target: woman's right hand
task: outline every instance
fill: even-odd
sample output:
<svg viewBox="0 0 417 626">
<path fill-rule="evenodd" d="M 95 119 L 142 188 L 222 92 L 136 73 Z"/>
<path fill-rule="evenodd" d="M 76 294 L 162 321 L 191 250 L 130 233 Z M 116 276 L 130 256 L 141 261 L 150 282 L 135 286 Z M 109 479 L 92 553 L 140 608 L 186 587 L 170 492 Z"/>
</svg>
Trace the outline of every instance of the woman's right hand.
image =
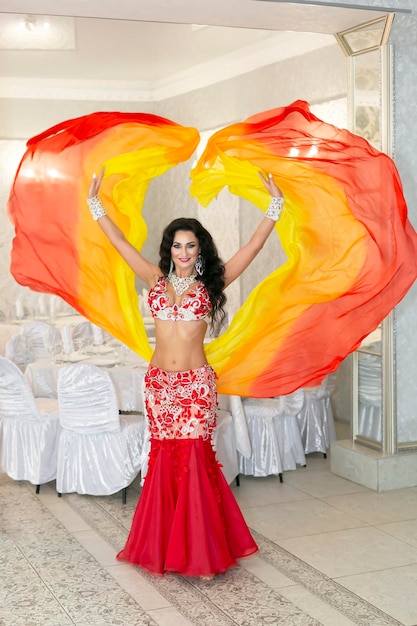
<svg viewBox="0 0 417 626">
<path fill-rule="evenodd" d="M 267 176 L 264 176 L 262 172 L 258 172 L 261 179 L 265 187 L 272 197 L 279 197 L 277 198 L 283 197 L 283 194 L 279 187 L 276 184 L 271 173 L 266 177 Z"/>
<path fill-rule="evenodd" d="M 98 178 L 94 172 L 91 183 L 88 192 L 88 198 L 91 198 L 97 195 L 99 191 L 104 174 L 105 170 L 104 166 L 100 172 Z"/>
</svg>

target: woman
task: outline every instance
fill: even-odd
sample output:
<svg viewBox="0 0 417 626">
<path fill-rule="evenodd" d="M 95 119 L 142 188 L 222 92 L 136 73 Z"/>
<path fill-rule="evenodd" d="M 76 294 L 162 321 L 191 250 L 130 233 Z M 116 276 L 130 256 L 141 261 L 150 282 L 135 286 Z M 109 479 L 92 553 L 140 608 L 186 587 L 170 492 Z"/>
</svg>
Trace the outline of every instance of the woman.
<svg viewBox="0 0 417 626">
<path fill-rule="evenodd" d="M 89 191 L 88 203 L 92 214 L 105 234 L 131 268 L 149 287 L 149 306 L 155 321 L 156 346 L 145 379 L 145 403 L 151 435 L 151 446 L 147 475 L 134 516 L 128 540 L 117 558 L 137 564 L 154 573 L 175 572 L 185 575 L 209 578 L 236 565 L 236 560 L 254 554 L 258 550 L 216 459 L 211 440 L 216 423 L 217 405 L 215 374 L 207 363 L 203 343 L 208 323 L 219 324 L 222 320 L 225 300 L 224 289 L 242 274 L 263 246 L 282 210 L 283 198 L 271 175 L 261 179 L 272 197 L 268 211 L 248 242 L 224 266 L 219 258 L 212 237 L 197 220 L 185 218 L 174 220 L 164 231 L 160 249 L 160 261 L 158 267 L 150 262 L 128 242 L 121 231 L 107 215 L 97 195 L 104 173 L 104 169 L 97 179 L 94 175 Z"/>
</svg>

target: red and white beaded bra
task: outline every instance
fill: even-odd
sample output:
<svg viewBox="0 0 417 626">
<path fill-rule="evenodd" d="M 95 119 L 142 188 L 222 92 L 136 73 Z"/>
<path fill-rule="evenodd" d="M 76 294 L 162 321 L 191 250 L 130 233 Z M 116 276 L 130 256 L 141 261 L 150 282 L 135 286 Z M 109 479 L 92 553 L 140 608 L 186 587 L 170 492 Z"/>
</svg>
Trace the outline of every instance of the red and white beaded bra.
<svg viewBox="0 0 417 626">
<path fill-rule="evenodd" d="M 157 318 L 161 320 L 186 321 L 196 321 L 203 320 L 208 322 L 208 318 L 212 308 L 208 291 L 202 282 L 197 282 L 196 287 L 191 290 L 184 296 L 180 305 L 172 304 L 167 294 L 167 281 L 166 277 L 160 277 L 155 286 L 149 291 L 148 300 L 149 307 L 153 318 Z"/>
</svg>

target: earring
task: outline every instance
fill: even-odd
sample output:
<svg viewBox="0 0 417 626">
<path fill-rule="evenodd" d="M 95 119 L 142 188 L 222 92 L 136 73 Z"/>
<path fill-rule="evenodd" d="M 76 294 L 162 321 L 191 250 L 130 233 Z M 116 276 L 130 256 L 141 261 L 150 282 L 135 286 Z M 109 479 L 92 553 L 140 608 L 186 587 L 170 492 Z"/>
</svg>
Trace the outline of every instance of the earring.
<svg viewBox="0 0 417 626">
<path fill-rule="evenodd" d="M 202 253 L 199 253 L 195 264 L 195 269 L 198 275 L 202 275 L 204 271 L 204 260 L 201 254 Z"/>
<path fill-rule="evenodd" d="M 171 257 L 170 265 L 169 274 L 172 274 L 174 269 L 174 264 L 172 259 Z"/>
</svg>

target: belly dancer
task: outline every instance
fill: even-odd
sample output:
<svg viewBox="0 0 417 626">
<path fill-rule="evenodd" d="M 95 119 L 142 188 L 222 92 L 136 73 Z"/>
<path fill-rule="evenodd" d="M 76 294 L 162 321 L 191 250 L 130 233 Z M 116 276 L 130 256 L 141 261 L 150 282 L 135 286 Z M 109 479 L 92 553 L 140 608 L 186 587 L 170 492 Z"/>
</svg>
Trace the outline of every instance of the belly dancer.
<svg viewBox="0 0 417 626">
<path fill-rule="evenodd" d="M 135 512 L 126 545 L 116 557 L 138 565 L 155 574 L 173 572 L 192 577 L 209 578 L 237 565 L 239 559 L 255 554 L 258 550 L 236 501 L 223 475 L 212 446 L 212 435 L 216 424 L 217 408 L 216 375 L 207 362 L 204 350 L 204 339 L 208 325 L 220 325 L 224 317 L 225 289 L 241 275 L 262 248 L 282 210 L 283 195 L 271 176 L 261 178 L 272 198 L 268 210 L 249 240 L 227 263 L 222 263 L 211 235 L 196 219 L 178 218 L 165 227 L 160 247 L 160 260 L 158 265 L 153 264 L 129 243 L 122 232 L 106 213 L 98 195 L 104 169 L 98 177 L 94 176 L 90 186 L 88 202 L 92 215 L 108 238 L 138 277 L 149 285 L 149 306 L 155 322 L 156 347 L 145 377 L 145 402 L 151 436 L 148 470 Z"/>
</svg>

